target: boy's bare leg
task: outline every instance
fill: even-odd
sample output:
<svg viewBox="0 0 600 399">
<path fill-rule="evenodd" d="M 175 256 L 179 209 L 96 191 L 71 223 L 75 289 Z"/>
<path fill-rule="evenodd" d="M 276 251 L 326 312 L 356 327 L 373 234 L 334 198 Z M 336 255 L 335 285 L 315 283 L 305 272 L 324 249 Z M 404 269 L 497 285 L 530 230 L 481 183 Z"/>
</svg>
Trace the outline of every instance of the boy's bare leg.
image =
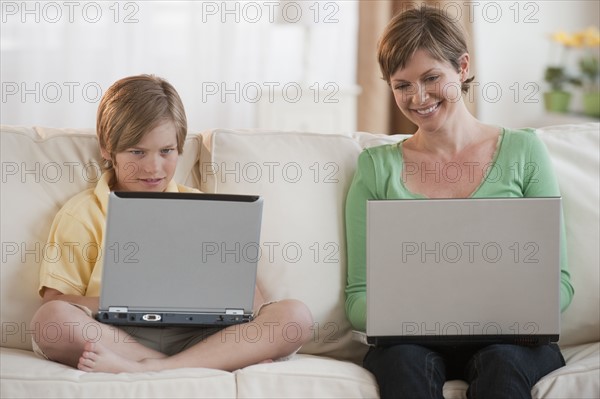
<svg viewBox="0 0 600 399">
<path fill-rule="evenodd" d="M 285 300 L 265 306 L 253 322 L 228 327 L 182 352 L 170 357 L 160 358 L 149 356 L 142 356 L 138 359 L 124 357 L 121 352 L 116 352 L 113 346 L 108 346 L 102 341 L 86 345 L 78 365 L 79 369 L 86 371 L 116 372 L 153 371 L 189 367 L 205 367 L 230 371 L 272 359 L 277 359 L 291 354 L 311 338 L 312 315 L 304 303 L 294 300 Z"/>
<path fill-rule="evenodd" d="M 74 367 L 78 365 L 80 357 L 86 344 L 93 341 L 102 347 L 119 354 L 122 358 L 134 361 L 140 361 L 147 358 L 158 358 L 165 357 L 165 355 L 138 343 L 135 339 L 119 328 L 100 323 L 90 317 L 81 309 L 67 302 L 59 300 L 54 300 L 45 303 L 39 308 L 32 320 L 30 329 L 36 331 L 34 339 L 40 348 L 49 359 Z"/>
</svg>

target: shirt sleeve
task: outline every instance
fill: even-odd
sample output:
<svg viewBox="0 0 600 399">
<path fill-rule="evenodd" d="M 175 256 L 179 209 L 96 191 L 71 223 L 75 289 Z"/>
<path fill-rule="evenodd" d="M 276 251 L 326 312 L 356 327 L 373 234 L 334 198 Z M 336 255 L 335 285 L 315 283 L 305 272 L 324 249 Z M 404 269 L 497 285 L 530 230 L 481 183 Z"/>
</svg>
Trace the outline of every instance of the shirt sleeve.
<svg viewBox="0 0 600 399">
<path fill-rule="evenodd" d="M 376 198 L 376 177 L 373 159 L 368 151 L 363 151 L 359 156 L 357 169 L 346 199 L 346 239 L 348 259 L 348 267 L 346 291 L 346 314 L 353 327 L 358 330 L 364 331 L 366 326 L 366 200 Z"/>
<path fill-rule="evenodd" d="M 546 148 L 542 141 L 535 134 L 530 142 L 529 155 L 524 164 L 519 167 L 523 175 L 523 193 L 525 197 L 539 197 L 560 196 L 560 192 L 557 179 L 555 175 L 552 163 Z M 560 255 L 561 274 L 560 297 L 561 311 L 566 310 L 572 300 L 574 293 L 574 289 L 571 283 L 567 257 L 567 248 L 566 233 L 563 212 L 561 208 Z"/>
<path fill-rule="evenodd" d="M 93 233 L 83 223 L 67 212 L 60 211 L 53 222 L 40 268 L 40 283 L 38 291 L 42 296 L 44 287 L 55 289 L 66 295 L 85 295 L 92 272 L 100 254 L 100 245 Z"/>
</svg>

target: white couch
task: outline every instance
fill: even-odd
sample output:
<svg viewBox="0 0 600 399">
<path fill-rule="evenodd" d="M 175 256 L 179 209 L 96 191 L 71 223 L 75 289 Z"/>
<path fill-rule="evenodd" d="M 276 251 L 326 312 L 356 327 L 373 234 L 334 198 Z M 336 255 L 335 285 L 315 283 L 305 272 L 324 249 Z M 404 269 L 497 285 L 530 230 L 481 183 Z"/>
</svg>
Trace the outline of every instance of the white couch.
<svg viewBox="0 0 600 399">
<path fill-rule="evenodd" d="M 348 135 L 329 135 L 302 133 L 216 130 L 188 136 L 176 175 L 179 182 L 210 192 L 261 194 L 265 200 L 262 240 L 265 244 L 259 267 L 259 284 L 268 299 L 299 298 L 312 309 L 315 322 L 311 341 L 292 360 L 251 366 L 234 372 L 192 368 L 158 372 L 122 374 L 86 373 L 36 357 L 31 350 L 31 337 L 35 334 L 57 334 L 51 327 L 28 326 L 29 321 L 40 303 L 37 292 L 39 262 L 47 254 L 45 244 L 51 221 L 62 204 L 71 196 L 95 183 L 99 173 L 97 141 L 91 130 L 58 129 L 2 126 L 0 135 L 2 174 L 1 199 L 1 319 L 2 327 L 0 365 L 2 398 L 21 397 L 204 397 L 208 398 L 307 397 L 325 398 L 378 397 L 378 390 L 373 376 L 359 365 L 367 348 L 351 340 L 351 328 L 344 314 L 344 293 L 346 265 L 344 219 L 345 196 L 353 176 L 358 155 L 364 147 L 395 141 L 400 138 L 359 133 Z M 542 379 L 533 389 L 534 398 L 600 398 L 599 179 L 599 123 L 548 127 L 539 132 L 553 159 L 564 199 L 570 266 L 576 294 L 570 308 L 564 313 L 560 343 L 568 365 Z M 451 380 L 443 387 L 446 398 L 465 398 L 466 383 Z"/>
</svg>

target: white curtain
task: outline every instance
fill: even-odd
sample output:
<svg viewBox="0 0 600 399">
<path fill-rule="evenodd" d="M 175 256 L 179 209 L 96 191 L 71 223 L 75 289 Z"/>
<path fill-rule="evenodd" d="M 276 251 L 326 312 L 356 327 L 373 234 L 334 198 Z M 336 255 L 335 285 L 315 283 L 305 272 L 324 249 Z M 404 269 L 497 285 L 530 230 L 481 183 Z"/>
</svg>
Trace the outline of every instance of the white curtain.
<svg viewBox="0 0 600 399">
<path fill-rule="evenodd" d="M 3 1 L 0 43 L 2 92 L 0 122 L 6 124 L 69 127 L 94 127 L 97 105 L 104 91 L 115 81 L 126 76 L 143 73 L 156 74 L 169 80 L 180 93 L 187 111 L 190 131 L 197 131 L 215 127 L 248 128 L 257 127 L 257 103 L 296 95 L 294 91 L 282 93 L 284 89 L 303 88 L 302 96 L 314 95 L 309 89 L 331 83 L 341 90 L 355 85 L 358 9 L 356 1 L 304 1 L 151 1 L 41 2 Z"/>
</svg>

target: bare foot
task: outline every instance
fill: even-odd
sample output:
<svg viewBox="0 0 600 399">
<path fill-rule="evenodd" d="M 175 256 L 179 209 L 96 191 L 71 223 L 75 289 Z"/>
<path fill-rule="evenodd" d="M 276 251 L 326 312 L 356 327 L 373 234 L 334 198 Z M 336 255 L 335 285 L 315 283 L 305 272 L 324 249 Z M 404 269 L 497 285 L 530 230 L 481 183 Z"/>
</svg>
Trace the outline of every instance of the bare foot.
<svg viewBox="0 0 600 399">
<path fill-rule="evenodd" d="M 100 343 L 85 342 L 84 350 L 79 360 L 77 369 L 88 372 L 103 372 L 112 373 L 149 371 L 150 369 L 148 362 L 144 361 L 139 362 L 124 358 L 106 347 Z"/>
</svg>

